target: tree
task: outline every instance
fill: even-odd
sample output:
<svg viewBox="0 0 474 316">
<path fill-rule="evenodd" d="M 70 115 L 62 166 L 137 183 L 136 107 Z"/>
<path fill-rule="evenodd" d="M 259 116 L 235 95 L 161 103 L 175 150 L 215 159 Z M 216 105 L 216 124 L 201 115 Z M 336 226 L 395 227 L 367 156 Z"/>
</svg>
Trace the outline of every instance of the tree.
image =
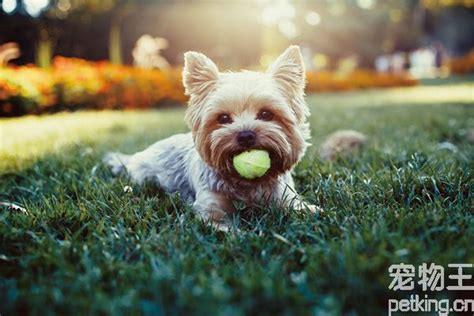
<svg viewBox="0 0 474 316">
<path fill-rule="evenodd" d="M 328 55 L 336 59 L 357 55 L 362 66 L 371 66 L 373 61 L 378 55 L 393 52 L 398 50 L 405 51 L 416 48 L 422 35 L 422 29 L 416 17 L 418 2 L 406 0 L 391 0 L 377 1 L 367 1 L 372 5 L 365 7 L 359 5 L 364 2 L 348 1 L 341 1 L 329 3 L 316 2 L 308 3 L 302 3 L 299 10 L 303 12 L 317 12 L 321 17 L 321 22 L 316 26 L 305 23 L 304 15 L 300 26 L 302 35 L 297 39 L 303 43 L 307 43 L 318 52 Z"/>
<path fill-rule="evenodd" d="M 36 61 L 39 66 L 44 67 L 50 66 L 56 40 L 63 31 L 65 23 L 80 26 L 94 18 L 107 19 L 109 22 L 109 30 L 108 43 L 109 59 L 113 62 L 118 64 L 122 63 L 121 45 L 121 24 L 124 18 L 140 6 L 154 5 L 157 1 L 145 0 L 83 0 L 79 1 L 69 0 L 53 0 L 49 1 L 43 1 L 44 5 L 36 4 L 34 8 L 26 6 L 24 1 L 20 2 L 19 6 L 16 12 L 22 15 L 29 16 L 31 23 L 35 28 L 37 32 Z"/>
</svg>

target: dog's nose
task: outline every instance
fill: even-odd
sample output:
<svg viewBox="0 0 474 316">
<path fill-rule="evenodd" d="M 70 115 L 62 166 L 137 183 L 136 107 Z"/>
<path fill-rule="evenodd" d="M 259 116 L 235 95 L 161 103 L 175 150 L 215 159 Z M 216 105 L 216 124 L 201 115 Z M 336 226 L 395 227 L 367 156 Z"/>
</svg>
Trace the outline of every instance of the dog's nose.
<svg viewBox="0 0 474 316">
<path fill-rule="evenodd" d="M 250 147 L 254 145 L 255 144 L 256 136 L 255 132 L 247 130 L 246 131 L 242 131 L 238 133 L 237 137 L 237 141 L 240 146 L 245 147 Z"/>
</svg>

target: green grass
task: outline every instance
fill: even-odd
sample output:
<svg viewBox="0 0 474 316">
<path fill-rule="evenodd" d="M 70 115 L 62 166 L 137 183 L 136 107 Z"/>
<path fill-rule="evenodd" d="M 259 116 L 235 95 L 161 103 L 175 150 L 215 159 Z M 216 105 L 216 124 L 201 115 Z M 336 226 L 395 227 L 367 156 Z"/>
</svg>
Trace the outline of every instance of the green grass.
<svg viewBox="0 0 474 316">
<path fill-rule="evenodd" d="M 433 262 L 447 267 L 448 263 L 473 262 L 474 223 L 472 209 L 474 145 L 467 140 L 468 130 L 474 128 L 473 84 L 441 86 L 310 96 L 312 133 L 312 146 L 294 173 L 298 189 L 311 202 L 323 206 L 326 216 L 299 214 L 287 209 L 268 208 L 235 220 L 241 227 L 242 233 L 225 235 L 197 222 L 189 208 L 175 196 L 165 194 L 149 186 L 133 186 L 133 193 L 123 193 L 123 187 L 129 184 L 125 178 L 115 179 L 99 162 L 106 150 L 137 151 L 163 137 L 186 130 L 182 120 L 183 109 L 154 112 L 108 112 L 61 114 L 36 118 L 30 117 L 0 121 L 2 142 L 0 154 L 0 202 L 14 202 L 26 208 L 27 213 L 0 208 L 0 314 L 8 315 L 25 312 L 36 314 L 163 314 L 172 315 L 313 314 L 320 315 L 349 314 L 368 315 L 387 314 L 387 300 L 424 292 L 394 292 L 388 289 L 390 281 L 387 270 L 390 264 Z M 357 129 L 371 137 L 368 145 L 359 155 L 329 163 L 318 159 L 317 148 L 327 134 L 342 128 Z M 438 148 L 441 142 L 451 142 L 456 150 Z M 456 292 L 441 292 L 440 298 L 454 298 Z"/>
</svg>

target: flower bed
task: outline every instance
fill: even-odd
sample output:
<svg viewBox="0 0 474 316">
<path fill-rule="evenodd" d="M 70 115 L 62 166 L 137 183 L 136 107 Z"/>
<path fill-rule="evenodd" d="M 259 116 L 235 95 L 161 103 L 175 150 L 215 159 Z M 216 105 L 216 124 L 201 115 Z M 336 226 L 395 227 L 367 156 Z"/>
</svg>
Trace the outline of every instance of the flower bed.
<svg viewBox="0 0 474 316">
<path fill-rule="evenodd" d="M 473 73 L 474 71 L 474 50 L 471 50 L 469 53 L 461 57 L 452 59 L 449 61 L 448 65 L 451 73 L 458 74 L 464 74 Z"/>
<path fill-rule="evenodd" d="M 57 95 L 55 85 L 55 79 L 52 73 L 35 67 L 26 66 L 19 68 L 0 68 L 0 115 L 5 115 L 10 113 L 19 114 L 36 112 L 39 105 L 45 109 L 54 106 L 57 102 Z"/>
<path fill-rule="evenodd" d="M 345 91 L 358 89 L 381 88 L 404 86 L 413 86 L 417 84 L 417 80 L 406 74 L 384 73 L 379 73 L 371 70 L 359 69 L 347 74 L 338 74 L 330 71 L 310 72 L 307 73 L 307 84 L 306 91 L 311 92 L 338 91 Z"/>
<path fill-rule="evenodd" d="M 6 116 L 48 112 L 63 110 L 86 109 L 125 109 L 158 107 L 168 103 L 180 104 L 186 101 L 180 78 L 181 69 L 174 69 L 167 71 L 147 70 L 126 66 L 116 65 L 106 62 L 90 62 L 80 59 L 55 57 L 52 69 L 42 69 L 30 66 L 11 68 L 0 68 L 0 115 Z"/>
<path fill-rule="evenodd" d="M 164 71 L 140 69 L 128 66 L 116 65 L 106 62 L 92 62 L 74 58 L 55 57 L 52 69 L 42 69 L 32 66 L 0 68 L 0 116 L 8 116 L 80 109 L 140 109 L 160 107 L 167 104 L 181 104 L 186 101 L 181 81 L 181 69 L 177 68 Z M 349 74 L 342 75 L 331 72 L 307 72 L 307 92 L 326 91 L 341 91 L 358 89 L 414 85 L 418 82 L 405 74 L 383 74 L 368 70 L 357 70 Z"/>
</svg>

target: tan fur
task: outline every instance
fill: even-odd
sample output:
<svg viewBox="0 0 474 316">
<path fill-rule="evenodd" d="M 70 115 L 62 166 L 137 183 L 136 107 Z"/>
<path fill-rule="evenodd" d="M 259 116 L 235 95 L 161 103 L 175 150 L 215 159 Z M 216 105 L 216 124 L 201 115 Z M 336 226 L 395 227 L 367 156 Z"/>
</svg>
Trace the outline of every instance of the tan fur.
<svg viewBox="0 0 474 316">
<path fill-rule="evenodd" d="M 142 152 L 131 155 L 112 153 L 103 158 L 116 174 L 126 172 L 137 184 L 149 179 L 168 192 L 177 192 L 191 204 L 193 209 L 199 217 L 223 230 L 228 230 L 230 223 L 230 214 L 234 212 L 234 202 L 242 202 L 248 209 L 259 203 L 274 203 L 299 210 L 317 211 L 317 206 L 305 204 L 295 190 L 291 171 L 300 160 L 308 147 L 309 129 L 307 119 L 310 113 L 304 99 L 305 71 L 299 47 L 291 46 L 264 72 L 220 72 L 215 64 L 205 55 L 195 52 L 186 52 L 183 74 L 183 82 L 186 94 L 190 97 L 185 119 L 191 130 L 190 134 L 178 134 L 157 142 Z M 249 181 L 238 175 L 233 166 L 233 156 L 249 149 L 264 149 L 270 154 L 271 166 L 264 176 Z M 254 133 L 254 144 L 246 144 L 238 141 L 240 132 Z M 264 118 L 262 111 L 271 112 L 270 117 Z M 219 119 L 224 113 L 232 121 Z"/>
<path fill-rule="evenodd" d="M 325 142 L 321 145 L 320 152 L 321 158 L 325 160 L 334 160 L 338 156 L 346 156 L 353 153 L 358 150 L 367 142 L 367 137 L 363 134 L 359 132 L 351 130 L 342 130 L 333 133 L 326 138 Z"/>
<path fill-rule="evenodd" d="M 297 47 L 289 47 L 265 73 L 260 73 L 247 71 L 238 73 L 219 73 L 215 64 L 202 54 L 189 52 L 185 56 L 185 66 L 183 74 L 183 82 L 190 99 L 186 116 L 186 120 L 193 133 L 194 140 L 202 159 L 224 176 L 242 181 L 232 166 L 232 157 L 243 150 L 235 141 L 238 133 L 243 130 L 250 130 L 257 133 L 257 141 L 254 148 L 265 149 L 270 153 L 272 164 L 270 172 L 264 177 L 255 181 L 267 181 L 271 177 L 275 177 L 288 171 L 298 162 L 306 150 L 309 127 L 306 121 L 310 111 L 304 101 L 304 69 L 300 52 Z M 262 121 L 255 118 L 261 110 L 270 110 L 274 115 L 273 121 Z M 232 117 L 233 123 L 224 125 L 217 123 L 218 116 L 225 113 Z"/>
</svg>

